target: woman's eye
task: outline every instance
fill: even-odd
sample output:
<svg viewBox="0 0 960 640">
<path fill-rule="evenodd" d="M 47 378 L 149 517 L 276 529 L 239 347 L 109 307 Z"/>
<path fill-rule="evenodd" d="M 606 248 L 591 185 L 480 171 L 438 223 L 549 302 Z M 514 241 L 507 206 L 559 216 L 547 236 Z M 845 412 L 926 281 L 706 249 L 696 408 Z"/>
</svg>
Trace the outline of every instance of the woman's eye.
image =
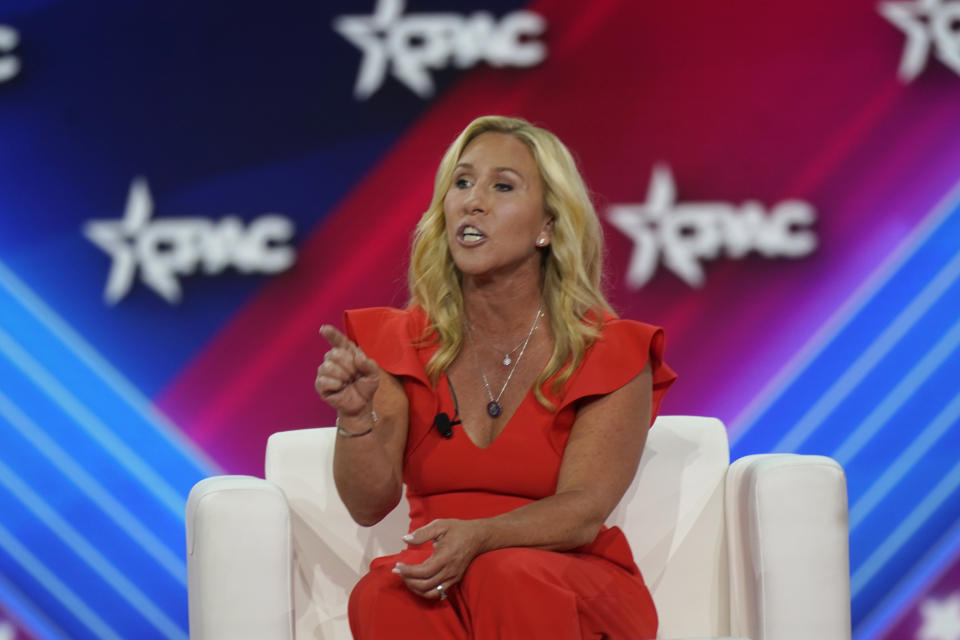
<svg viewBox="0 0 960 640">
<path fill-rule="evenodd" d="M 459 189 L 464 189 L 469 187 L 469 181 L 464 178 L 459 178 L 455 180 L 454 185 Z"/>
<path fill-rule="evenodd" d="M 506 183 L 496 183 L 495 188 L 496 190 L 504 192 L 512 191 L 514 187 L 512 184 Z"/>
</svg>

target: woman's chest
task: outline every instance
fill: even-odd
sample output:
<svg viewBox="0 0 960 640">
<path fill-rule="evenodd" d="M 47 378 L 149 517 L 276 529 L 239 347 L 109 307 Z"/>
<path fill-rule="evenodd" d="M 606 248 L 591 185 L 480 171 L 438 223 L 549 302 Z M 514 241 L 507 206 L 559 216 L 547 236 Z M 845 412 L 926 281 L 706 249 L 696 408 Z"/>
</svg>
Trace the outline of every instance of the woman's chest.
<svg viewBox="0 0 960 640">
<path fill-rule="evenodd" d="M 454 413 L 461 422 L 461 431 L 479 448 L 490 448 L 516 416 L 524 410 L 530 402 L 536 402 L 532 389 L 546 362 L 548 354 L 542 353 L 542 349 L 531 349 L 520 358 L 506 359 L 496 353 L 488 353 L 483 350 L 465 349 L 451 366 L 438 386 L 438 391 L 441 395 L 448 394 L 453 404 Z"/>
<path fill-rule="evenodd" d="M 434 396 L 434 417 L 430 419 L 430 412 L 411 411 L 407 451 L 404 467 L 404 481 L 413 493 L 425 495 L 458 491 L 478 491 L 523 496 L 537 499 L 555 493 L 564 448 L 575 415 L 571 407 L 554 413 L 541 405 L 531 394 L 519 404 L 487 448 L 477 446 L 460 424 L 454 426 L 449 439 L 436 427 L 436 415 L 443 414 L 454 416 L 456 410 L 446 382 L 442 378 Z"/>
</svg>

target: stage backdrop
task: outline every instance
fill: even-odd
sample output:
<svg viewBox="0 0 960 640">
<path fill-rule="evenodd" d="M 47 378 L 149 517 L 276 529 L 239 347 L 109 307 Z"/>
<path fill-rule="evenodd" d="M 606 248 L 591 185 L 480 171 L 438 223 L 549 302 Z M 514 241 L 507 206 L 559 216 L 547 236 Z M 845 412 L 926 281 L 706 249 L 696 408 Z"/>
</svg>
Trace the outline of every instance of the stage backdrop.
<svg viewBox="0 0 960 640">
<path fill-rule="evenodd" d="M 668 360 L 680 374 L 663 412 L 719 416 L 728 424 L 734 456 L 773 451 L 826 454 L 848 471 L 854 637 L 960 640 L 960 0 L 743 2 L 614 0 L 273 2 L 8 0 L 0 5 L 0 638 L 187 638 L 183 503 L 192 484 L 211 473 L 261 473 L 266 436 L 277 430 L 331 424 L 333 417 L 311 388 L 325 345 L 316 328 L 340 321 L 343 308 L 406 303 L 405 271 L 412 228 L 430 199 L 434 171 L 445 147 L 472 117 L 491 113 L 521 116 L 555 131 L 576 153 L 603 223 L 607 246 L 606 289 L 619 314 L 666 327 Z"/>
</svg>

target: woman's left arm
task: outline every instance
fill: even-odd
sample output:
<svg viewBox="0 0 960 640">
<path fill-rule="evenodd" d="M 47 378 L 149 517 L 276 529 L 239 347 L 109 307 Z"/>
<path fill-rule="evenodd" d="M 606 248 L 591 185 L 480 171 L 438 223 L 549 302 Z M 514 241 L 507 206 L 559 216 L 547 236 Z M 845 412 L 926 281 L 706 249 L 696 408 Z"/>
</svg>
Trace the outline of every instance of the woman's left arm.
<svg viewBox="0 0 960 640">
<path fill-rule="evenodd" d="M 398 564 L 396 569 L 411 590 L 429 598 L 439 597 L 438 584 L 448 588 L 461 580 L 471 561 L 481 553 L 507 547 L 530 547 L 552 550 L 570 550 L 592 542 L 632 481 L 638 466 L 650 422 L 652 395 L 652 375 L 649 363 L 640 374 L 618 390 L 590 401 L 579 408 L 562 460 L 555 494 L 495 517 L 472 520 L 438 519 L 406 536 L 405 540 L 414 545 L 434 540 L 434 553 L 423 563 L 416 565 Z"/>
</svg>

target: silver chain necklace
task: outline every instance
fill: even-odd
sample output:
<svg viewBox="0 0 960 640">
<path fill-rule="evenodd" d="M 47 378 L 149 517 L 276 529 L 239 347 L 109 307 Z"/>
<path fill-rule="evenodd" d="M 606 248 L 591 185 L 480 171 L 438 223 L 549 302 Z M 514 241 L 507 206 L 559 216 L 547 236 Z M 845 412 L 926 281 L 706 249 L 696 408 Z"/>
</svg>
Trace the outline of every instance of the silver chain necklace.
<svg viewBox="0 0 960 640">
<path fill-rule="evenodd" d="M 472 326 L 468 320 L 466 324 L 468 332 L 468 337 L 488 396 L 490 401 L 487 406 L 487 414 L 494 418 L 501 416 L 502 410 L 502 406 L 499 402 L 513 375 L 516 370 L 528 344 L 537 326 L 540 316 L 541 318 L 542 302 L 538 309 L 533 322 L 527 336 L 521 345 L 519 345 L 520 351 L 509 372 L 506 379 L 495 399 L 491 388 L 484 370 L 482 366 L 473 336 Z M 509 363 L 504 362 L 505 366 Z M 507 354 L 508 357 L 512 351 Z"/>
<path fill-rule="evenodd" d="M 494 345 L 488 340 L 481 335 L 481 339 L 491 348 L 497 352 L 503 354 L 502 365 L 506 367 L 510 366 L 513 362 L 512 355 L 524 345 L 526 339 L 522 339 L 514 348 L 506 352 Z"/>
</svg>

